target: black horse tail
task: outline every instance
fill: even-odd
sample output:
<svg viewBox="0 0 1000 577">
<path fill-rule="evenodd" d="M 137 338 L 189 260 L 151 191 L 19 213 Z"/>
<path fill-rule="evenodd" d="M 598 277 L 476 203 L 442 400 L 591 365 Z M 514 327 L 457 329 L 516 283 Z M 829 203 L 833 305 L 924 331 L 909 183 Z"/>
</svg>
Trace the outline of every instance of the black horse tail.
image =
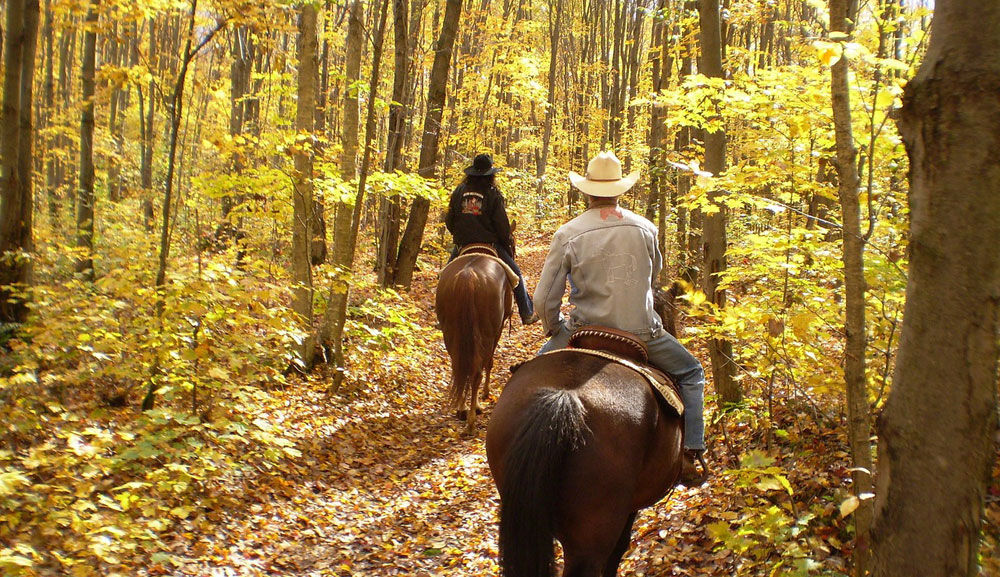
<svg viewBox="0 0 1000 577">
<path fill-rule="evenodd" d="M 502 484 L 499 488 L 501 499 L 499 544 L 501 575 L 508 577 L 548 577 L 552 574 L 554 561 L 554 516 L 560 477 L 567 457 L 574 449 L 582 445 L 589 430 L 585 422 L 585 408 L 575 393 L 565 390 L 545 389 L 537 392 L 507 453 Z"/>
</svg>

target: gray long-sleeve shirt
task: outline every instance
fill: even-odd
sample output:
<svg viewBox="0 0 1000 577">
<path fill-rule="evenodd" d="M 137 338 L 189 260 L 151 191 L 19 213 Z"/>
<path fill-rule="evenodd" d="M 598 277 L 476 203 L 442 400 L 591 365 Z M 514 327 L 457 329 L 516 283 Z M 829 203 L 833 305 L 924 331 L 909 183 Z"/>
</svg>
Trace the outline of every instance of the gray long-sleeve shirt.
<svg viewBox="0 0 1000 577">
<path fill-rule="evenodd" d="M 558 229 L 554 236 L 534 294 L 535 309 L 546 331 L 550 332 L 564 320 L 560 308 L 568 278 L 570 285 L 569 303 L 574 306 L 567 324 L 570 330 L 589 324 L 598 324 L 632 332 L 646 341 L 662 334 L 662 322 L 653 309 L 652 285 L 662 266 L 662 257 L 657 246 L 657 229 L 650 221 L 622 207 L 597 207 L 586 211 Z"/>
</svg>

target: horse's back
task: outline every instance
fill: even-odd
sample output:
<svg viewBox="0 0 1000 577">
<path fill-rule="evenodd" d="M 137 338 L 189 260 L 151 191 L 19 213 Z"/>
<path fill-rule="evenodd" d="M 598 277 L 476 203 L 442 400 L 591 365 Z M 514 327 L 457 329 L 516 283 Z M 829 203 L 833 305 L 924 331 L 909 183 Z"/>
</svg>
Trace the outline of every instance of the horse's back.
<svg viewBox="0 0 1000 577">
<path fill-rule="evenodd" d="M 651 505 L 664 496 L 674 484 L 679 473 L 682 427 L 681 417 L 662 411 L 648 383 L 632 369 L 601 357 L 567 351 L 542 355 L 521 366 L 512 376 L 494 409 L 486 439 L 490 466 L 502 475 L 502 463 L 496 463 L 504 449 L 510 445 L 538 392 L 545 390 L 563 390 L 579 399 L 585 413 L 586 431 L 585 442 L 569 455 L 566 464 L 564 491 L 578 499 L 594 500 L 595 504 L 610 497 L 626 499 L 631 510 Z"/>
<path fill-rule="evenodd" d="M 465 256 L 448 264 L 440 273 L 436 296 L 436 310 L 439 321 L 444 321 L 451 318 L 460 319 L 468 314 L 467 305 L 473 305 L 479 315 L 494 313 L 498 310 L 502 316 L 504 313 L 505 299 L 506 284 L 506 273 L 502 266 L 491 257 L 483 255 Z"/>
</svg>

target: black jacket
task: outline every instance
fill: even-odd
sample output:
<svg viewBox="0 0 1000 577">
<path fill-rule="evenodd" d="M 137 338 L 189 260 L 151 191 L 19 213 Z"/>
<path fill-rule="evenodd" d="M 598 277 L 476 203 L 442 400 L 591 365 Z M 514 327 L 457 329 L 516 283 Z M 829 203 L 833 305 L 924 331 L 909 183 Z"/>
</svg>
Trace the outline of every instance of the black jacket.
<svg viewBox="0 0 1000 577">
<path fill-rule="evenodd" d="M 452 234 L 455 244 L 461 246 L 472 243 L 480 243 L 499 244 L 511 252 L 511 228 L 505 208 L 504 198 L 495 187 L 484 193 L 468 190 L 463 182 L 453 191 L 445 218 L 445 224 Z"/>
</svg>

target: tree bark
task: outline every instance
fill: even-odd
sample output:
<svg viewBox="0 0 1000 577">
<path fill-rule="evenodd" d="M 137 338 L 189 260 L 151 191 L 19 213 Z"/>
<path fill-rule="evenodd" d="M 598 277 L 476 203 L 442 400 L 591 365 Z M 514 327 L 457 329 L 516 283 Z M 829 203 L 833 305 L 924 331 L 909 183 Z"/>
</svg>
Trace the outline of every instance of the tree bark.
<svg viewBox="0 0 1000 577">
<path fill-rule="evenodd" d="M 140 87 L 139 92 L 140 128 L 141 142 L 140 184 L 143 197 L 142 204 L 144 225 L 148 232 L 153 232 L 155 228 L 155 217 L 152 197 L 153 179 L 152 162 L 155 142 L 153 133 L 156 103 L 156 92 L 155 75 L 151 75 L 148 87 L 148 104 Z M 151 63 L 157 61 L 156 54 L 156 24 L 154 18 L 149 19 L 149 39 L 147 59 Z"/>
<path fill-rule="evenodd" d="M 33 248 L 31 221 L 32 208 L 30 174 L 32 155 L 30 125 L 30 103 L 39 7 L 35 0 L 7 0 L 3 42 L 4 73 L 2 109 L 0 113 L 0 322 L 19 323 L 26 319 L 28 312 L 24 291 L 30 282 L 31 272 L 30 252 Z M 25 125 L 25 113 L 29 114 Z"/>
<path fill-rule="evenodd" d="M 45 17 L 42 32 L 42 37 L 45 43 L 45 68 L 43 84 L 43 98 L 46 123 L 52 122 L 57 115 L 55 96 L 54 67 L 55 59 L 54 47 L 53 14 L 51 8 L 51 0 L 46 0 L 44 13 Z M 58 144 L 58 138 L 50 135 L 45 140 L 43 144 L 45 159 L 46 197 L 48 202 L 49 224 L 51 230 L 55 231 L 57 227 L 58 215 L 58 185 L 57 181 L 58 167 L 58 158 L 54 151 Z"/>
<path fill-rule="evenodd" d="M 94 182 L 95 178 L 93 137 L 95 121 L 95 72 L 98 11 L 98 0 L 92 0 L 87 16 L 84 34 L 84 46 L 81 79 L 82 83 L 82 105 L 80 139 L 79 187 L 77 197 L 76 227 L 77 233 L 76 246 L 83 251 L 83 255 L 76 261 L 75 270 L 92 282 L 95 277 L 93 258 L 94 246 L 93 242 L 95 210 Z"/>
<path fill-rule="evenodd" d="M 838 190 L 842 213 L 846 314 L 844 327 L 846 336 L 844 370 L 847 404 L 848 434 L 854 468 L 852 474 L 854 495 L 862 500 L 855 513 L 856 542 L 853 556 L 855 575 L 862 577 L 867 573 L 870 557 L 870 537 L 874 511 L 870 496 L 873 486 L 872 473 L 874 465 L 871 453 L 869 408 L 865 370 L 866 338 L 864 265 L 863 257 L 864 243 L 860 228 L 859 179 L 856 160 L 857 153 L 852 132 L 849 92 L 849 62 L 844 54 L 831 68 L 831 91 L 837 154 Z M 849 12 L 848 0 L 830 0 L 831 31 L 849 35 L 855 12 Z"/>
<path fill-rule="evenodd" d="M 394 71 L 392 95 L 389 112 L 387 143 L 384 171 L 390 173 L 403 167 L 402 152 L 407 111 L 403 104 L 407 95 L 409 61 L 408 57 L 407 0 L 393 0 L 394 36 Z M 379 221 L 379 237 L 377 261 L 378 282 L 384 289 L 392 284 L 395 278 L 397 254 L 400 230 L 401 203 L 398 195 L 392 195 L 387 198 L 380 198 Z"/>
<path fill-rule="evenodd" d="M 330 389 L 336 391 L 342 382 L 345 363 L 343 348 L 343 329 L 346 322 L 346 313 L 354 251 L 351 245 L 353 213 L 352 205 L 339 201 L 335 209 L 333 262 L 338 278 L 330 285 L 327 308 L 320 329 L 319 340 L 329 362 L 331 355 L 337 368 Z M 357 84 L 360 79 L 362 48 L 363 13 L 360 0 L 353 0 L 349 11 L 345 53 L 345 82 L 347 87 L 344 93 L 342 136 L 341 173 L 345 181 L 352 182 L 357 176 L 357 153 L 360 117 Z"/>
<path fill-rule="evenodd" d="M 317 26 L 318 12 L 315 4 L 307 2 L 302 5 L 298 30 L 299 34 L 297 51 L 298 65 L 297 104 L 295 126 L 297 134 L 294 158 L 295 176 L 294 174 L 291 271 L 294 284 L 292 306 L 301 319 L 305 333 L 311 335 L 313 316 L 313 288 L 310 252 L 312 236 L 313 182 L 313 156 L 315 115 L 319 68 Z M 299 352 L 301 364 L 307 369 L 312 366 L 314 340 L 310 337 L 303 339 Z"/>
<path fill-rule="evenodd" d="M 879 577 L 906 575 L 945 575 L 959 577 L 978 575 L 977 556 L 988 479 L 995 460 L 993 439 L 997 429 L 998 328 L 1000 321 L 1000 146 L 1000 4 L 953 0 L 937 2 L 929 48 L 917 76 L 906 85 L 899 125 L 910 160 L 910 264 L 903 326 L 892 389 L 880 422 L 879 455 L 872 574 Z"/>
<path fill-rule="evenodd" d="M 446 8 L 439 38 L 437 42 L 428 91 L 427 106 L 418 169 L 420 176 L 429 179 L 434 179 L 436 175 L 436 165 L 441 124 L 445 102 L 448 73 L 462 6 L 462 0 L 447 0 Z M 412 202 L 409 217 L 400 244 L 397 266 L 396 284 L 409 289 L 429 212 L 430 201 L 423 197 L 418 197 Z"/>
<path fill-rule="evenodd" d="M 719 280 L 726 270 L 726 256 L 727 238 L 726 231 L 727 209 L 721 201 L 723 191 L 715 189 L 708 192 L 708 200 L 718 209 L 704 217 L 703 245 L 704 271 L 702 281 L 707 300 L 721 311 L 726 307 L 726 295 L 724 290 L 718 288 Z M 700 0 L 700 31 L 702 54 L 702 71 L 707 77 L 722 78 L 720 13 L 718 0 Z M 723 339 L 711 338 L 708 343 L 711 360 L 714 384 L 722 406 L 740 402 L 742 398 L 741 388 L 734 378 L 735 366 L 731 342 Z M 705 169 L 718 177 L 725 169 L 726 135 L 722 128 L 714 132 L 705 129 Z"/>
<path fill-rule="evenodd" d="M 549 0 L 549 28 L 550 50 L 549 69 L 547 79 L 547 97 L 545 119 L 545 125 L 543 131 L 542 147 L 536 168 L 536 196 L 541 199 L 544 189 L 544 182 L 549 154 L 550 144 L 556 108 L 555 86 L 557 72 L 560 34 L 562 26 L 562 0 L 555 0 L 555 4 Z"/>
</svg>

